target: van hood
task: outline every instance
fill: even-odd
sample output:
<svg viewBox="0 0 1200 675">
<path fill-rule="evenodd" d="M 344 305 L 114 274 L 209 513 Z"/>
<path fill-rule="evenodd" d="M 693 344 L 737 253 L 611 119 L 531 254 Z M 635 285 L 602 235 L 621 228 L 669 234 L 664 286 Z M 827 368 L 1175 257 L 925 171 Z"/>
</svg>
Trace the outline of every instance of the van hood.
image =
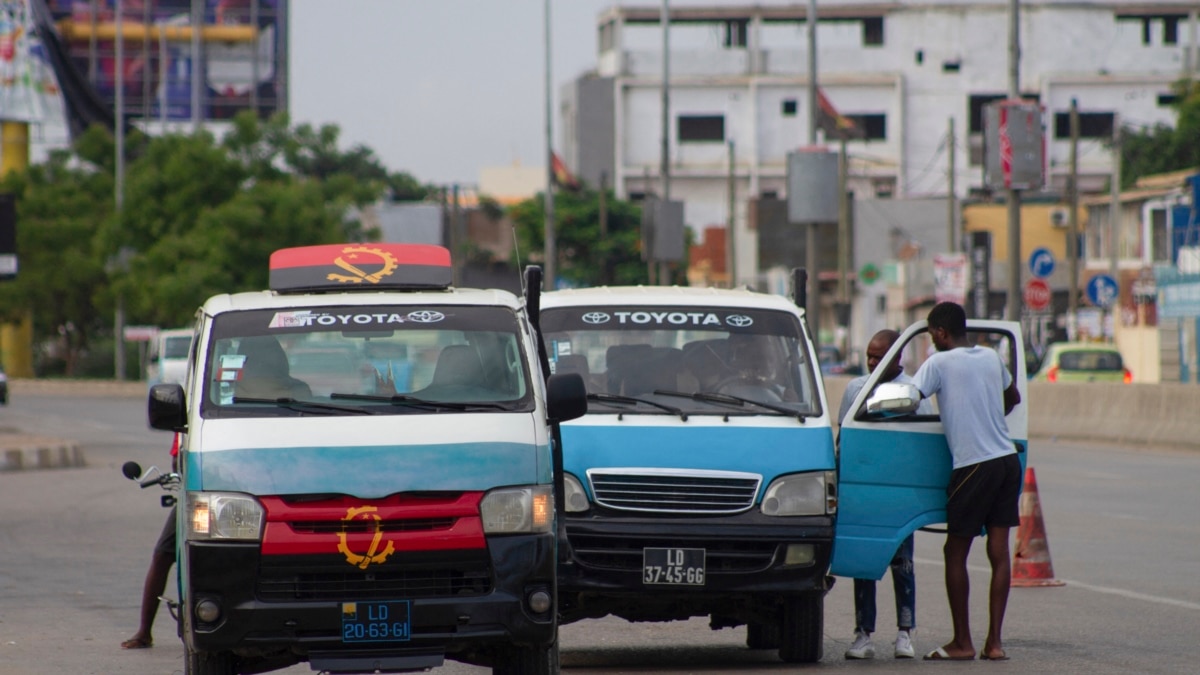
<svg viewBox="0 0 1200 675">
<path fill-rule="evenodd" d="M 533 413 L 475 413 L 467 414 L 401 415 L 362 417 L 267 418 L 205 419 L 201 432 L 186 439 L 183 450 L 187 491 L 227 491 L 263 495 L 335 494 L 371 499 L 409 491 L 481 491 L 504 485 L 546 484 L 551 481 L 550 448 L 544 427 L 536 424 Z"/>
</svg>

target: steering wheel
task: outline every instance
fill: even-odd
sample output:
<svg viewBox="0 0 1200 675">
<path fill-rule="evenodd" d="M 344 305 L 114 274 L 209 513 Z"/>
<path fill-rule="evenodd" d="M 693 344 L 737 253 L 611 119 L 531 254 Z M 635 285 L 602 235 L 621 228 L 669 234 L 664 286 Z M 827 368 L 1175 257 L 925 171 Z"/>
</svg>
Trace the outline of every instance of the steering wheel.
<svg viewBox="0 0 1200 675">
<path fill-rule="evenodd" d="M 723 393 L 766 402 L 783 402 L 782 394 L 768 381 L 758 378 L 741 374 L 734 374 L 723 379 L 714 385 L 714 390 L 719 393 Z"/>
</svg>

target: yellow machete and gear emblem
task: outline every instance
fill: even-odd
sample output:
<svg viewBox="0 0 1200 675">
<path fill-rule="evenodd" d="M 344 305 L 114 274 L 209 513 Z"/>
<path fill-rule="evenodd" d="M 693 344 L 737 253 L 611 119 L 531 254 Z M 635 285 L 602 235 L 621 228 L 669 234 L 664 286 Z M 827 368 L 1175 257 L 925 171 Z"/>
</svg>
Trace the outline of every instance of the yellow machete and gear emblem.
<svg viewBox="0 0 1200 675">
<path fill-rule="evenodd" d="M 331 272 L 327 276 L 327 280 L 345 283 L 361 283 L 365 281 L 377 285 L 383 277 L 389 276 L 396 270 L 398 263 L 395 257 L 390 253 L 381 249 L 362 246 L 348 246 L 341 251 L 343 255 L 338 257 L 333 261 L 336 266 L 350 273 L 350 276 Z M 365 258 L 360 260 L 360 256 L 373 256 L 379 259 L 383 266 L 380 270 L 369 274 L 357 265 L 372 262 Z"/>
<path fill-rule="evenodd" d="M 364 506 L 355 508 L 349 508 L 343 521 L 351 521 L 358 520 L 372 522 L 373 537 L 368 551 L 364 554 L 359 554 L 351 550 L 348 544 L 345 530 L 339 531 L 339 539 L 338 550 L 346 556 L 347 562 L 364 570 L 372 563 L 378 564 L 383 563 L 395 550 L 394 543 L 390 539 L 383 551 L 379 553 L 379 546 L 382 540 L 383 532 L 380 526 L 380 518 L 377 507 L 371 506 Z"/>
</svg>

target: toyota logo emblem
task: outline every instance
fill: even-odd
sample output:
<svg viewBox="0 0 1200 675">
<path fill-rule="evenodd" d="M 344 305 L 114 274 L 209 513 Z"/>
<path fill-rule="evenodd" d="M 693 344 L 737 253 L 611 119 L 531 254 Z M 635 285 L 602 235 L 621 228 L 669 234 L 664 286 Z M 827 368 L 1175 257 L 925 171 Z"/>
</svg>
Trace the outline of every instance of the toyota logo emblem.
<svg viewBox="0 0 1200 675">
<path fill-rule="evenodd" d="M 726 323 L 731 326 L 742 328 L 747 327 L 753 324 L 753 320 L 751 317 L 744 315 L 731 315 L 726 317 Z"/>
<path fill-rule="evenodd" d="M 608 322 L 611 318 L 608 313 L 598 311 L 594 311 L 583 314 L 581 318 L 585 323 L 592 324 L 603 324 Z"/>
<path fill-rule="evenodd" d="M 433 323 L 441 321 L 445 318 L 444 314 L 440 312 L 429 310 L 421 310 L 408 313 L 407 318 L 411 321 L 419 323 Z"/>
</svg>

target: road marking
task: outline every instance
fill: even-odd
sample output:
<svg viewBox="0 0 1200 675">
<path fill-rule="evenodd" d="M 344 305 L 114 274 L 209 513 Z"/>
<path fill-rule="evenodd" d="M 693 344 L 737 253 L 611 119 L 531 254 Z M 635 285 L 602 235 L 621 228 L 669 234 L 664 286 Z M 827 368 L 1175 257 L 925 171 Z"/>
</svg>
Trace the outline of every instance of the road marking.
<svg viewBox="0 0 1200 675">
<path fill-rule="evenodd" d="M 1200 611 L 1200 603 L 1160 597 L 1123 589 L 1100 586 L 1072 580 L 1059 578 L 1069 587 L 1076 587 L 1095 592 L 1112 595 L 1148 602 L 1196 611 Z M 941 567 L 945 566 L 943 561 L 919 558 L 914 558 L 915 562 Z M 981 573 L 990 574 L 990 567 L 976 566 L 968 566 L 969 571 Z"/>
</svg>

